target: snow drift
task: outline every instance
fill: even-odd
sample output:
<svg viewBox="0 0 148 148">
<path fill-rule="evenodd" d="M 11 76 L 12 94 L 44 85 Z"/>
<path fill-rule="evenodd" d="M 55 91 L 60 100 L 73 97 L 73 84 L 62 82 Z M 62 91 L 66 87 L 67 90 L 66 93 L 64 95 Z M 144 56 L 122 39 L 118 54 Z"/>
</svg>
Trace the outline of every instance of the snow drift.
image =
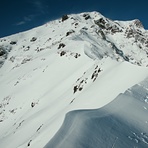
<svg viewBox="0 0 148 148">
<path fill-rule="evenodd" d="M 112 147 L 110 148 L 117 147 L 123 148 L 128 147 L 139 147 L 146 148 L 148 145 L 148 131 L 147 127 L 148 121 L 147 111 L 148 107 L 148 97 L 147 93 L 148 87 L 148 79 L 137 85 L 136 85 L 129 89 L 124 93 L 119 95 L 117 98 L 107 105 L 99 109 L 91 110 L 78 110 L 67 113 L 66 117 L 63 124 L 60 129 L 47 145 L 46 144 L 45 148 L 57 148 L 61 147 L 76 148 L 74 147 L 81 148 L 92 148 L 101 147 L 103 148 Z"/>
</svg>

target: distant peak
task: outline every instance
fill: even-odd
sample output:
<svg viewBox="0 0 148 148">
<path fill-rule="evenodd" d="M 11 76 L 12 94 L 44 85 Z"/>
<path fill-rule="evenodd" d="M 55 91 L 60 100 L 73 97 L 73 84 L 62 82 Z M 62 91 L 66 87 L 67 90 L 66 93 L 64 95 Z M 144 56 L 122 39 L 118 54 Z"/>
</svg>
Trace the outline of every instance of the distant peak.
<svg viewBox="0 0 148 148">
<path fill-rule="evenodd" d="M 144 28 L 144 27 L 142 23 L 139 19 L 135 19 L 134 21 L 134 25 L 136 25 L 136 27 L 140 28 Z"/>
</svg>

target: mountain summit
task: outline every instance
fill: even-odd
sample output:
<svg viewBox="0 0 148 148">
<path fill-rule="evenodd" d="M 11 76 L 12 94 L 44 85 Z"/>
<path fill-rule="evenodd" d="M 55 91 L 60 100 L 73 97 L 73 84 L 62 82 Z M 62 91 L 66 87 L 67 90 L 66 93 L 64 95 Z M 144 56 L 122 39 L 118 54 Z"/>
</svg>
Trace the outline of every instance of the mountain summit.
<svg viewBox="0 0 148 148">
<path fill-rule="evenodd" d="M 0 39 L 0 87 L 1 91 L 0 96 L 0 147 L 9 148 L 27 148 L 25 147 L 38 148 L 46 147 L 49 148 L 87 148 L 95 148 L 99 145 L 100 148 L 113 147 L 148 147 L 148 131 L 146 127 L 148 123 L 147 111 L 148 107 L 148 67 L 148 31 L 144 29 L 143 25 L 138 19 L 129 21 L 114 21 L 107 18 L 97 12 L 87 12 L 79 14 L 63 15 L 60 19 L 49 22 L 37 28 Z"/>
</svg>

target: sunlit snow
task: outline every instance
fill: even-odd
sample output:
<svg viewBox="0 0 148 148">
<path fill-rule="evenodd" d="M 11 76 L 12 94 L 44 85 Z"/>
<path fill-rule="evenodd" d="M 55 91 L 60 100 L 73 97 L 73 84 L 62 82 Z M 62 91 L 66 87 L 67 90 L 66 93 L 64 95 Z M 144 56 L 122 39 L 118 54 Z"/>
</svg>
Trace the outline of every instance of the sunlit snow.
<svg viewBox="0 0 148 148">
<path fill-rule="evenodd" d="M 5 148 L 24 148 L 28 147 L 35 148 L 49 147 L 68 148 L 72 147 L 83 148 L 96 148 L 96 144 L 102 147 L 146 147 L 148 143 L 148 132 L 146 128 L 148 121 L 146 116 L 148 107 L 148 89 L 147 85 L 148 67 L 148 60 L 147 56 L 148 44 L 148 33 L 140 24 L 137 20 L 122 22 L 124 21 L 113 21 L 106 18 L 97 12 L 88 12 L 90 13 L 72 14 L 61 18 L 34 29 L 0 39 L 0 127 L 0 147 Z"/>
</svg>

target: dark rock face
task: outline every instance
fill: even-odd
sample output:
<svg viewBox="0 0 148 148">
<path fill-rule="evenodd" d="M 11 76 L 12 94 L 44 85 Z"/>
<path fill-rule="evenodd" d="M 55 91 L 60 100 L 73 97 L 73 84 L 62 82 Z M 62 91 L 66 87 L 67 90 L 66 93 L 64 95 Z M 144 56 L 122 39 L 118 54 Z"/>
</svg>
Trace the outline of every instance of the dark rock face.
<svg viewBox="0 0 148 148">
<path fill-rule="evenodd" d="M 17 44 L 17 42 L 15 41 L 11 41 L 10 44 L 13 45 Z"/>
<path fill-rule="evenodd" d="M 9 51 L 10 53 L 11 47 L 9 50 L 9 48 L 4 46 L 0 46 L 0 69 L 4 63 L 4 62 L 7 58 L 8 54 Z"/>
<path fill-rule="evenodd" d="M 63 22 L 69 18 L 68 15 L 63 15 L 62 18 L 62 22 Z"/>
<path fill-rule="evenodd" d="M 2 48 L 4 47 L 0 47 L 0 56 L 2 56 L 6 54 L 6 51 Z"/>
<path fill-rule="evenodd" d="M 68 36 L 76 31 L 73 30 L 71 30 L 67 32 L 66 35 L 67 36 Z"/>
<path fill-rule="evenodd" d="M 83 16 L 85 19 L 86 20 L 91 19 L 90 15 L 88 14 L 83 14 Z"/>
<path fill-rule="evenodd" d="M 62 51 L 60 54 L 60 56 L 62 56 L 66 54 L 66 51 Z"/>
<path fill-rule="evenodd" d="M 33 38 L 29 41 L 33 42 L 37 40 L 37 38 L 35 37 L 31 37 Z"/>
<path fill-rule="evenodd" d="M 64 43 L 60 43 L 58 49 L 63 48 L 66 46 Z"/>
<path fill-rule="evenodd" d="M 144 28 L 144 27 L 140 20 L 136 19 L 134 22 L 134 23 L 136 26 L 136 27 L 140 28 Z"/>
<path fill-rule="evenodd" d="M 111 32 L 113 34 L 118 32 L 122 32 L 122 30 L 119 25 L 120 24 L 118 24 L 114 22 L 115 23 L 110 23 L 110 21 L 108 19 L 104 18 L 100 18 L 99 20 L 94 20 L 94 23 L 97 25 L 102 29 L 104 29 Z"/>
</svg>

